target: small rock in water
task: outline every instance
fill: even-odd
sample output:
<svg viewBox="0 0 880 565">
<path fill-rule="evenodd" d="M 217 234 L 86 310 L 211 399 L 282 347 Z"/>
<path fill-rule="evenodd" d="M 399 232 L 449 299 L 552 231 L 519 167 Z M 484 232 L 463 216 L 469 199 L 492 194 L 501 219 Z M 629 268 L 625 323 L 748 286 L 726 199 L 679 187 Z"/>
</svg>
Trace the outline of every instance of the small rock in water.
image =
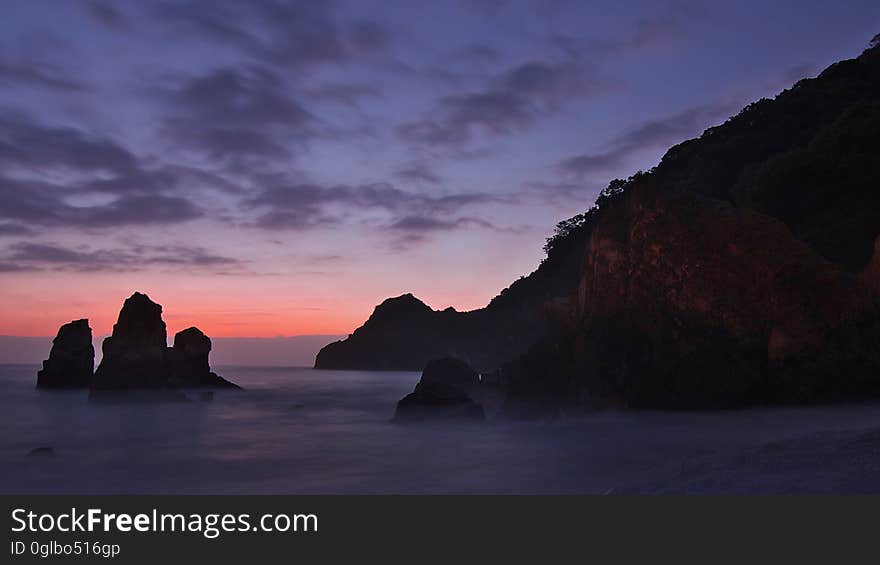
<svg viewBox="0 0 880 565">
<path fill-rule="evenodd" d="M 212 346 L 211 339 L 195 327 L 191 327 L 175 334 L 173 347 L 168 349 L 168 353 L 171 381 L 175 386 L 190 387 L 207 387 L 239 389 L 240 387 L 211 371 L 209 364 L 209 356 Z"/>
<path fill-rule="evenodd" d="M 54 449 L 51 447 L 38 447 L 33 449 L 28 452 L 28 456 L 33 456 L 54 457 L 55 455 Z"/>
<path fill-rule="evenodd" d="M 482 405 L 474 401 L 470 395 L 479 384 L 478 374 L 463 361 L 453 358 L 445 358 L 430 361 L 426 364 L 419 382 L 414 391 L 399 401 L 392 421 L 400 423 L 439 420 L 485 421 L 485 415 Z"/>
</svg>

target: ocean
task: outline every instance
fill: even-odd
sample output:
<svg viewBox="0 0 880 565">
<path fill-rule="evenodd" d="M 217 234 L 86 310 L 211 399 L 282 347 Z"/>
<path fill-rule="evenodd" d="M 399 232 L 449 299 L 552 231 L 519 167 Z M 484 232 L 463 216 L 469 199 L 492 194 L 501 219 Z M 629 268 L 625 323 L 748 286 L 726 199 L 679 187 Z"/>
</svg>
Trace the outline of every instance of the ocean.
<svg viewBox="0 0 880 565">
<path fill-rule="evenodd" d="M 417 373 L 337 371 L 317 371 L 306 368 L 217 367 L 217 372 L 246 388 L 242 391 L 216 391 L 211 401 L 193 393 L 191 402 L 93 402 L 85 391 L 59 392 L 34 389 L 36 366 L 4 365 L 0 367 L 0 493 L 247 494 L 513 493 L 818 492 L 880 492 L 880 405 L 874 403 L 838 406 L 679 413 L 615 411 L 536 422 L 491 421 L 483 424 L 396 425 L 389 422 L 397 400 L 412 390 L 419 377 Z M 33 449 L 51 447 L 53 455 L 28 455 Z"/>
</svg>

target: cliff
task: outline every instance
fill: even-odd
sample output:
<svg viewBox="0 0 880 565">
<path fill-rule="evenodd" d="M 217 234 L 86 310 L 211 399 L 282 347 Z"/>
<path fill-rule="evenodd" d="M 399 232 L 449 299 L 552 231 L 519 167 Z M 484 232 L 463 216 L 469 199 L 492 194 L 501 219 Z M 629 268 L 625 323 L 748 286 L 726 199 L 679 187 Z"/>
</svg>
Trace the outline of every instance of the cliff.
<svg viewBox="0 0 880 565">
<path fill-rule="evenodd" d="M 514 358 L 492 377 L 508 387 L 511 412 L 521 399 L 548 399 L 554 404 L 582 405 L 603 402 L 644 407 L 699 408 L 774 402 L 812 402 L 880 394 L 880 242 L 880 134 L 880 47 L 874 46 L 855 59 L 835 63 L 814 79 L 803 80 L 774 98 L 753 103 L 733 118 L 669 150 L 656 168 L 610 184 L 590 211 L 565 221 L 548 245 L 558 275 L 554 289 L 542 288 L 541 268 L 527 278 L 529 291 L 508 294 L 508 306 L 529 313 L 521 317 L 496 315 L 492 304 L 480 311 L 458 314 L 435 312 L 422 305 L 405 316 L 381 315 L 380 309 L 347 340 L 324 348 L 316 365 L 338 368 L 417 368 L 429 358 L 453 355 L 466 360 L 481 371 Z M 492 317 L 505 322 L 505 333 L 520 338 L 500 343 L 491 323 L 477 323 Z"/>
<path fill-rule="evenodd" d="M 810 249 L 777 219 L 721 201 L 686 193 L 668 195 L 635 188 L 603 216 L 593 232 L 577 292 L 566 303 L 555 305 L 553 330 L 544 341 L 506 369 L 514 397 L 556 396 L 562 399 L 604 398 L 635 407 L 691 408 L 722 407 L 775 402 L 810 402 L 880 394 L 880 313 L 875 292 L 854 275 Z"/>
<path fill-rule="evenodd" d="M 878 307 L 878 260 L 875 248 L 880 230 L 880 135 L 880 49 L 873 48 L 856 59 L 835 64 L 817 78 L 804 81 L 774 99 L 753 104 L 726 123 L 670 150 L 655 170 L 632 178 L 609 198 L 593 219 L 577 290 L 568 300 L 547 305 L 552 329 L 542 341 L 504 369 L 513 401 L 541 397 L 577 404 L 596 397 L 639 407 L 696 408 L 775 402 L 813 402 L 880 394 L 880 311 Z"/>
</svg>

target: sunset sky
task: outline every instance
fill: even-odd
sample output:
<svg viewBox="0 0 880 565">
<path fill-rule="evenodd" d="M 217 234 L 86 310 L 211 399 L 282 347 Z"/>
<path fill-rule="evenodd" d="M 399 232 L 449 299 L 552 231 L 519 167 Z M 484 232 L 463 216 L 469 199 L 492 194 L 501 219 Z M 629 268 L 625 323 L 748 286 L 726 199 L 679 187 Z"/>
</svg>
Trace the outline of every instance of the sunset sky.
<svg viewBox="0 0 880 565">
<path fill-rule="evenodd" d="M 434 308 L 474 309 L 540 262 L 543 241 L 557 221 L 586 209 L 607 181 L 654 165 L 667 147 L 722 121 L 750 101 L 772 94 L 840 59 L 856 56 L 880 30 L 880 1 L 776 1 L 525 1 L 375 2 L 185 1 L 33 1 L 4 3 L 0 34 L 0 335 L 53 336 L 61 323 L 88 316 L 97 335 L 108 334 L 124 298 L 139 289 L 163 305 L 170 333 L 195 323 L 212 337 L 343 334 L 359 326 L 382 299 L 411 291 Z"/>
</svg>

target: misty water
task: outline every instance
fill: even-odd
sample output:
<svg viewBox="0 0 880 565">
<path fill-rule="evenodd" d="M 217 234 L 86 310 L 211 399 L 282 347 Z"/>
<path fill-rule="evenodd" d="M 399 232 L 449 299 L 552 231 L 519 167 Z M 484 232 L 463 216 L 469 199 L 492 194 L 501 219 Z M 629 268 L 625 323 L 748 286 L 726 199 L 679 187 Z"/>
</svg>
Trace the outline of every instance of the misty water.
<svg viewBox="0 0 880 565">
<path fill-rule="evenodd" d="M 492 421 L 487 423 L 402 426 L 389 423 L 396 401 L 411 390 L 418 379 L 417 373 L 317 371 L 303 368 L 219 368 L 219 373 L 241 384 L 246 391 L 217 391 L 212 399 L 165 403 L 106 403 L 89 401 L 87 391 L 59 392 L 34 390 L 35 366 L 0 366 L 0 493 L 616 493 L 639 492 L 880 492 L 880 404 L 793 408 L 775 408 L 703 413 L 609 412 L 537 422 Z M 31 449 L 51 446 L 54 456 L 29 455 Z"/>
</svg>

